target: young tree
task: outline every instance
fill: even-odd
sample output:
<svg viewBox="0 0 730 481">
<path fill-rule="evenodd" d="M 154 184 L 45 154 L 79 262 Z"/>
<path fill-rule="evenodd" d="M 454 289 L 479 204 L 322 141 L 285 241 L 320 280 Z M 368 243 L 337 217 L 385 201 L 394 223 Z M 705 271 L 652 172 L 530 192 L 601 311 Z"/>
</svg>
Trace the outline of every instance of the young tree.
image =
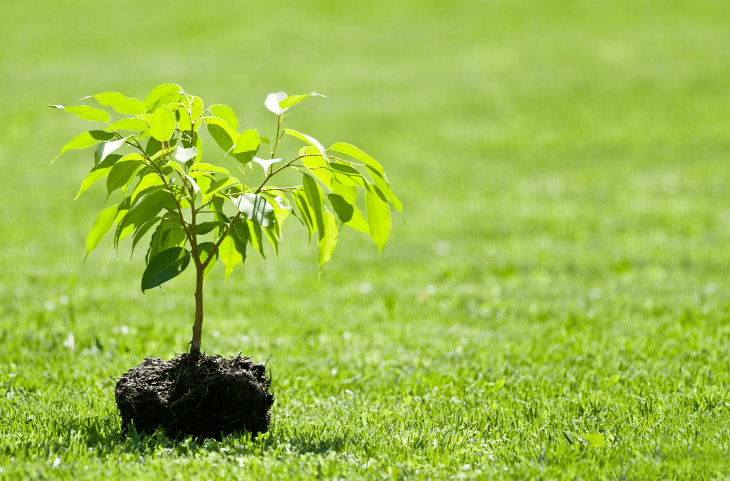
<svg viewBox="0 0 730 481">
<path fill-rule="evenodd" d="M 390 206 L 402 212 L 401 203 L 392 191 L 381 164 L 353 145 L 339 142 L 326 149 L 314 137 L 282 127 L 290 109 L 308 97 L 325 96 L 315 93 L 289 96 L 282 92 L 268 94 L 264 104 L 277 118 L 275 135 L 270 138 L 262 137 L 256 129 L 240 129 L 238 118 L 229 106 L 218 104 L 205 107 L 200 97 L 188 94 L 178 85 L 165 84 L 155 87 L 143 101 L 115 92 L 107 92 L 90 96 L 103 107 L 111 108 L 123 117 L 113 120 L 108 110 L 83 105 L 70 107 L 50 106 L 102 124 L 100 128 L 83 132 L 67 143 L 53 161 L 67 151 L 95 146 L 94 165 L 80 187 L 77 197 L 99 180 L 106 178 L 107 199 L 121 192 L 120 201 L 102 209 L 87 236 L 85 260 L 108 232 L 114 230 L 114 248 L 125 238 L 132 239 L 132 252 L 146 233 L 151 234 L 141 286 L 143 292 L 177 277 L 192 263 L 195 269 L 195 313 L 190 353 L 200 354 L 202 324 L 204 317 L 203 282 L 219 260 L 224 264 L 226 277 L 245 260 L 248 244 L 264 256 L 264 238 L 278 251 L 282 224 L 292 214 L 307 228 L 310 240 L 317 234 L 320 270 L 330 260 L 341 228 L 347 226 L 369 235 L 381 252 L 389 236 L 391 223 Z M 302 184 L 286 187 L 271 186 L 272 179 L 285 170 L 296 170 L 302 174 Z M 284 137 L 290 137 L 304 144 L 291 159 L 276 157 Z M 222 151 L 218 157 L 208 154 L 203 162 L 202 124 Z M 238 161 L 240 178 L 211 159 L 228 156 Z M 254 164 L 264 171 L 259 181 L 247 184 L 247 178 L 254 179 Z M 358 194 L 364 193 L 365 217 L 357 205 L 364 205 Z"/>
</svg>

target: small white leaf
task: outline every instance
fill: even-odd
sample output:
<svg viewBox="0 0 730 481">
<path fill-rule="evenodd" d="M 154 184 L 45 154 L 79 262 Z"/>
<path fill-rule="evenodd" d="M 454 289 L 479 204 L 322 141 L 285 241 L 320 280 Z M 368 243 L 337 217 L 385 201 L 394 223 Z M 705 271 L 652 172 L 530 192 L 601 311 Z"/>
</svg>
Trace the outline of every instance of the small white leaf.
<svg viewBox="0 0 730 481">
<path fill-rule="evenodd" d="M 260 165 L 264 170 L 264 173 L 267 173 L 271 165 L 282 160 L 281 158 L 269 159 L 262 159 L 254 156 L 253 161 Z"/>
<path fill-rule="evenodd" d="M 274 199 L 277 204 L 279 208 L 291 211 L 293 209 L 292 208 L 286 201 L 282 196 L 276 196 Z"/>
<path fill-rule="evenodd" d="M 190 182 L 191 186 L 192 187 L 195 194 L 198 194 L 200 191 L 201 190 L 197 183 L 191 177 L 186 174 L 184 174 L 188 182 Z"/>
<path fill-rule="evenodd" d="M 197 148 L 194 146 L 190 148 L 186 148 L 178 147 L 174 154 L 174 158 L 180 162 L 186 162 L 193 158 L 197 155 Z"/>
<path fill-rule="evenodd" d="M 264 227 L 269 227 L 275 219 L 274 209 L 269 203 L 263 195 L 247 193 L 240 196 L 234 202 L 243 216 L 244 217 Z"/>
<path fill-rule="evenodd" d="M 282 109 L 279 105 L 280 102 L 284 100 L 288 97 L 285 92 L 279 92 L 277 93 L 272 93 L 268 95 L 265 101 L 265 105 L 269 110 L 277 115 L 281 115 L 286 109 Z"/>
<path fill-rule="evenodd" d="M 315 146 L 324 157 L 327 158 L 327 154 L 325 149 L 322 144 L 312 137 L 305 134 L 300 134 L 304 137 L 314 146 Z"/>
</svg>

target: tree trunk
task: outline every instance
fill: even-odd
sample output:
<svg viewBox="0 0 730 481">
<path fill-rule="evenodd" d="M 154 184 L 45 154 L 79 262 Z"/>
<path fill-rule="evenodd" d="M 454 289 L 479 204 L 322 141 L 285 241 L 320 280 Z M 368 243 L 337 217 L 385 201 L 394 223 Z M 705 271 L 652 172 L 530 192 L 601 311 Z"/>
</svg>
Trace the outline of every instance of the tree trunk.
<svg viewBox="0 0 730 481">
<path fill-rule="evenodd" d="M 204 269 L 198 268 L 196 271 L 196 288 L 195 295 L 196 307 L 195 320 L 193 328 L 193 334 L 191 344 L 190 354 L 195 355 L 199 355 L 200 351 L 203 316 L 203 299 Z"/>
</svg>

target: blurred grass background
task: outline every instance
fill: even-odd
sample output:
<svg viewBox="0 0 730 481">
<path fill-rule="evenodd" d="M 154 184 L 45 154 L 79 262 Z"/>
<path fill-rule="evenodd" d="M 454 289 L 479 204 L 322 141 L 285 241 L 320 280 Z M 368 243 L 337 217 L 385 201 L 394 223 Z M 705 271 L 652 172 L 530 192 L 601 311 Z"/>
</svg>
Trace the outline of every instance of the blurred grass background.
<svg viewBox="0 0 730 481">
<path fill-rule="evenodd" d="M 72 201 L 93 160 L 90 151 L 74 151 L 47 165 L 66 141 L 87 124 L 43 105 L 73 105 L 83 96 L 112 89 L 142 99 L 157 83 L 176 82 L 208 103 L 227 103 L 238 113 L 242 126 L 270 134 L 275 120 L 262 104 L 268 92 L 324 92 L 329 98 L 305 100 L 286 122 L 326 144 L 352 142 L 382 162 L 406 212 L 394 217 L 392 236 L 380 261 L 370 239 L 344 231 L 334 256 L 317 283 L 316 246 L 306 246 L 304 229 L 289 221 L 279 257 L 263 261 L 250 251 L 246 266 L 224 285 L 220 267 L 208 280 L 203 349 L 211 353 L 269 359 L 277 400 L 270 442 L 284 452 L 294 443 L 337 475 L 561 477 L 639 476 L 655 468 L 666 476 L 725 473 L 722 458 L 728 447 L 728 356 L 730 203 L 727 196 L 730 113 L 730 3 L 719 1 L 456 1 L 405 2 L 129 2 L 102 4 L 80 1 L 1 4 L 3 31 L 0 46 L 0 185 L 4 200 L 0 205 L 0 384 L 5 386 L 3 453 L 19 461 L 10 477 L 44 461 L 48 470 L 63 446 L 100 444 L 92 435 L 52 446 L 41 441 L 57 428 L 37 427 L 38 445 L 23 439 L 22 415 L 54 419 L 86 407 L 82 419 L 99 419 L 114 433 L 113 379 L 148 355 L 168 358 L 186 349 L 192 321 L 194 279 L 188 272 L 159 292 L 140 293 L 141 258 L 128 262 L 128 245 L 113 253 L 107 238 L 83 265 L 84 238 L 105 198 L 102 186 Z M 600 451 L 572 450 L 573 438 L 601 432 L 606 444 Z M 267 467 L 278 459 L 266 445 L 246 465 Z M 426 394 L 438 391 L 474 405 L 445 407 Z M 459 432 L 472 434 L 450 448 L 431 442 Z M 349 429 L 356 418 L 362 427 L 334 442 L 326 429 Z M 287 457 L 275 474 L 309 473 Z M 392 408 L 416 396 L 421 409 Z M 78 478 L 83 458 L 64 472 Z M 107 453 L 95 460 L 103 471 L 113 456 Z M 382 411 L 369 425 L 363 412 Z M 507 439 L 492 428 L 514 429 Z M 331 417 L 343 401 L 346 415 Z"/>
</svg>

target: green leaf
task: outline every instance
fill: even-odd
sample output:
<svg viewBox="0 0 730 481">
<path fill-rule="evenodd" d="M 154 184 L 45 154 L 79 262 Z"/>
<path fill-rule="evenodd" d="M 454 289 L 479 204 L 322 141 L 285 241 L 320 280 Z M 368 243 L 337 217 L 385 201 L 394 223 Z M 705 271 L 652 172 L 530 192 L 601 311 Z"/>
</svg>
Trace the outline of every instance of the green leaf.
<svg viewBox="0 0 730 481">
<path fill-rule="evenodd" d="M 157 190 L 141 196 L 137 202 L 133 205 L 119 223 L 115 235 L 115 245 L 150 219 L 154 217 L 164 208 L 174 210 L 176 207 L 169 192 L 165 190 Z"/>
<path fill-rule="evenodd" d="M 224 198 L 218 197 L 211 202 L 209 206 L 215 220 L 226 225 L 232 220 L 224 213 L 224 206 L 225 200 Z M 222 236 L 225 231 L 225 227 L 221 227 L 217 229 L 215 236 L 218 237 Z"/>
<path fill-rule="evenodd" d="M 195 121 L 202 115 L 203 111 L 203 102 L 201 98 L 196 96 L 189 96 L 185 95 L 182 102 L 184 107 L 188 108 L 193 121 Z"/>
<path fill-rule="evenodd" d="M 357 190 L 356 186 L 345 185 L 338 181 L 337 178 L 334 178 L 331 185 L 332 192 L 344 198 L 346 202 L 354 205 L 357 200 Z"/>
<path fill-rule="evenodd" d="M 264 250 L 262 229 L 260 224 L 253 222 L 249 220 L 245 220 L 248 227 L 249 241 L 252 245 L 260 254 L 264 258 L 266 258 Z"/>
<path fill-rule="evenodd" d="M 378 172 L 381 176 L 385 173 L 381 164 L 380 164 L 371 157 L 356 147 L 350 144 L 340 142 L 331 146 L 328 150 L 331 150 L 345 154 L 356 159 Z"/>
<path fill-rule="evenodd" d="M 366 199 L 367 219 L 371 237 L 376 244 L 381 255 L 384 246 L 390 234 L 391 221 L 389 205 L 376 191 L 377 187 L 370 186 L 366 193 Z"/>
<path fill-rule="evenodd" d="M 290 135 L 303 141 L 317 148 L 317 149 L 322 155 L 326 160 L 327 156 L 327 153 L 322 144 L 312 137 L 294 130 L 288 129 L 284 129 L 284 134 Z"/>
<path fill-rule="evenodd" d="M 215 141 L 221 148 L 226 153 L 230 152 L 239 138 L 239 134 L 234 130 L 222 119 L 215 117 L 209 117 L 205 119 L 206 125 L 208 131 Z"/>
<path fill-rule="evenodd" d="M 342 196 L 335 194 L 327 194 L 327 198 L 331 207 L 332 207 L 339 220 L 344 224 L 349 226 L 363 233 L 370 234 L 368 223 L 360 211 L 357 207 L 347 202 Z"/>
<path fill-rule="evenodd" d="M 308 156 L 301 159 L 303 164 L 309 171 L 313 175 L 320 180 L 323 184 L 329 188 L 331 188 L 331 186 L 333 175 L 325 158 L 320 155 Z M 309 154 L 309 155 L 318 153 L 317 148 L 309 146 L 310 147 L 305 147 L 300 150 L 300 155 Z"/>
<path fill-rule="evenodd" d="M 225 227 L 227 224 L 223 222 L 215 221 L 211 221 L 207 222 L 204 222 L 196 225 L 196 235 L 203 235 L 207 234 L 217 227 Z"/>
<path fill-rule="evenodd" d="M 148 123 L 142 118 L 137 117 L 135 118 L 124 118 L 117 121 L 112 124 L 113 129 L 117 130 L 144 131 L 148 129 L 149 127 Z M 107 128 L 106 130 L 111 130 L 111 128 Z"/>
<path fill-rule="evenodd" d="M 329 167 L 333 173 L 334 177 L 343 185 L 358 186 L 366 188 L 366 182 L 361 173 L 349 165 L 337 163 L 330 163 Z"/>
<path fill-rule="evenodd" d="M 154 217 L 143 224 L 138 228 L 134 234 L 131 252 L 130 255 L 130 260 L 134 252 L 136 246 L 143 236 L 153 227 L 159 222 L 161 221 L 162 217 Z"/>
<path fill-rule="evenodd" d="M 161 156 L 163 151 L 161 142 L 153 138 L 149 138 L 149 139 L 145 148 L 145 154 L 153 160 L 158 157 Z"/>
<path fill-rule="evenodd" d="M 275 254 L 278 258 L 278 248 L 279 240 L 277 234 L 278 229 L 275 223 L 267 227 L 263 228 L 264 233 L 267 238 L 275 251 Z"/>
<path fill-rule="evenodd" d="M 244 131 L 243 131 L 237 140 L 233 149 L 233 153 L 236 159 L 243 163 L 246 163 L 251 161 L 259 150 L 260 140 L 258 132 L 254 129 L 249 129 Z"/>
<path fill-rule="evenodd" d="M 200 188 L 200 192 L 204 195 L 210 188 L 215 179 L 214 175 L 205 175 L 201 174 L 194 177 L 195 181 Z M 191 175 L 191 179 L 193 178 Z"/>
<path fill-rule="evenodd" d="M 193 197 L 201 191 L 201 190 L 197 183 L 190 177 L 186 174 L 185 175 L 186 179 L 193 191 Z M 194 200 L 192 199 L 188 199 L 192 202 Z"/>
<path fill-rule="evenodd" d="M 93 97 L 103 106 L 108 106 L 112 108 L 120 114 L 131 114 L 135 115 L 140 114 L 144 114 L 146 110 L 142 102 L 137 99 L 130 98 L 118 92 L 106 92 L 94 95 L 85 98 Z"/>
<path fill-rule="evenodd" d="M 130 208 L 130 203 L 128 198 L 127 198 L 120 204 L 119 205 L 119 210 L 116 216 L 115 220 L 115 224 L 118 226 L 128 212 Z M 116 246 L 116 239 L 115 241 L 115 248 Z"/>
<path fill-rule="evenodd" d="M 225 168 L 206 163 L 197 163 L 190 167 L 189 171 L 191 176 L 194 177 L 193 172 L 213 173 L 220 173 L 224 174 L 229 177 L 231 177 L 230 173 Z"/>
<path fill-rule="evenodd" d="M 324 216 L 324 234 L 319 241 L 319 271 L 321 272 L 322 268 L 330 259 L 337 243 L 338 233 L 337 224 L 333 215 L 331 212 L 327 211 Z"/>
<path fill-rule="evenodd" d="M 135 159 L 127 160 L 122 159 L 114 165 L 108 175 L 107 182 L 107 191 L 109 196 L 110 194 L 117 189 L 126 187 L 131 183 L 139 169 L 144 166 L 144 163 L 140 160 Z"/>
<path fill-rule="evenodd" d="M 219 104 L 210 106 L 210 111 L 214 116 L 219 118 L 225 121 L 233 130 L 237 132 L 239 127 L 238 120 L 233 110 L 229 107 L 225 105 Z"/>
<path fill-rule="evenodd" d="M 368 166 L 366 169 L 370 175 L 372 179 L 374 184 L 384 196 L 388 200 L 393 204 L 394 208 L 400 212 L 402 212 L 402 204 L 392 191 L 385 177 L 378 174 L 378 172 Z"/>
<path fill-rule="evenodd" d="M 312 94 L 305 94 L 293 95 L 289 96 L 284 100 L 279 102 L 279 107 L 285 110 L 294 105 L 298 103 L 302 100 L 308 97 L 313 96 L 326 97 L 326 95 L 319 94 L 315 92 L 310 93 Z"/>
<path fill-rule="evenodd" d="M 131 196 L 131 202 L 134 203 L 138 197 L 144 193 L 148 193 L 146 191 L 154 187 L 159 187 L 164 185 L 163 181 L 157 173 L 150 173 L 143 176 L 135 188 Z"/>
<path fill-rule="evenodd" d="M 224 178 L 214 182 L 205 188 L 201 187 L 201 191 L 204 197 L 203 203 L 206 203 L 215 193 L 224 188 L 235 183 L 235 179 L 229 177 L 228 178 Z"/>
<path fill-rule="evenodd" d="M 225 278 L 226 282 L 230 274 L 244 259 L 243 257 L 237 248 L 235 242 L 231 236 L 226 236 L 221 243 L 218 250 L 220 258 L 224 265 L 226 270 L 226 274 Z"/>
<path fill-rule="evenodd" d="M 163 105 L 179 101 L 181 88 L 177 85 L 173 84 L 162 84 L 153 89 L 143 102 L 145 109 L 149 112 L 154 111 Z"/>
<path fill-rule="evenodd" d="M 298 210 L 300 214 L 300 219 L 308 229 L 309 238 L 310 242 L 316 229 L 313 219 L 314 215 L 311 210 L 308 203 L 306 195 L 304 193 L 297 191 L 292 193 Z"/>
<path fill-rule="evenodd" d="M 174 247 L 161 252 L 151 259 L 143 274 L 141 286 L 142 292 L 160 285 L 181 274 L 187 267 L 190 261 L 190 252 L 181 247 Z"/>
<path fill-rule="evenodd" d="M 315 180 L 311 176 L 304 174 L 303 177 L 303 184 L 307 202 L 309 206 L 310 211 L 313 215 L 313 220 L 319 234 L 320 241 L 324 235 L 324 197 L 321 189 Z"/>
<path fill-rule="evenodd" d="M 194 145 L 197 151 L 196 157 L 194 158 L 193 163 L 194 164 L 200 163 L 202 159 L 203 151 L 203 144 L 199 134 L 195 132 L 194 137 L 195 137 L 194 141 Z"/>
<path fill-rule="evenodd" d="M 250 233 L 247 221 L 243 220 L 237 220 L 232 226 L 228 233 L 232 237 L 239 252 L 245 261 L 246 255 L 246 246 L 249 241 Z"/>
<path fill-rule="evenodd" d="M 175 130 L 176 123 L 174 114 L 166 107 L 162 106 L 155 111 L 153 115 L 150 127 L 150 132 L 153 138 L 161 142 L 167 141 L 171 137 Z"/>
<path fill-rule="evenodd" d="M 278 191 L 270 191 L 262 193 L 269 201 L 274 209 L 276 220 L 274 226 L 277 238 L 281 239 L 281 233 L 280 229 L 284 221 L 291 212 L 292 208 L 289 204 L 286 198 L 280 195 L 273 195 Z"/>
<path fill-rule="evenodd" d="M 82 149 L 92 146 L 100 142 L 109 140 L 116 137 L 115 134 L 99 130 L 93 130 L 80 134 L 66 144 L 61 150 L 57 156 L 53 159 L 51 163 L 54 163 L 58 157 L 69 150 Z"/>
<path fill-rule="evenodd" d="M 119 205 L 117 204 L 105 208 L 97 217 L 92 228 L 89 232 L 86 239 L 86 252 L 83 260 L 94 250 L 101 240 L 112 228 L 117 214 Z"/>
<path fill-rule="evenodd" d="M 176 218 L 163 217 L 162 221 L 155 231 L 150 240 L 150 245 L 146 257 L 147 261 L 155 257 L 158 253 L 173 247 L 184 247 L 187 240 L 184 228 Z M 144 227 L 145 223 L 140 228 Z"/>
<path fill-rule="evenodd" d="M 205 263 L 207 259 L 211 257 L 211 254 L 216 245 L 212 242 L 205 242 L 198 245 L 200 260 L 201 263 Z M 218 251 L 216 253 L 204 270 L 203 277 L 204 280 L 213 269 L 217 263 Z"/>
<path fill-rule="evenodd" d="M 192 129 L 192 125 L 191 121 L 190 116 L 184 107 L 178 107 L 174 112 L 175 117 L 177 122 L 178 128 L 181 131 L 188 131 L 188 132 Z"/>
<path fill-rule="evenodd" d="M 180 177 L 188 182 L 196 195 L 199 191 L 200 193 L 200 188 L 195 181 L 191 177 L 187 175 L 182 167 L 177 162 L 171 161 L 166 164 L 166 167 L 170 167 L 179 173 Z M 182 191 L 184 197 L 188 197 L 187 189 Z"/>
<path fill-rule="evenodd" d="M 99 144 L 95 151 L 95 163 L 98 164 L 102 162 L 106 157 L 113 153 L 121 147 L 126 141 L 129 137 L 125 137 L 117 140 L 107 142 L 103 142 Z"/>
<path fill-rule="evenodd" d="M 77 106 L 65 107 L 61 105 L 49 105 L 46 107 L 65 110 L 67 112 L 72 113 L 84 120 L 107 122 L 107 124 L 110 120 L 109 113 L 103 110 L 87 106 Z"/>
<path fill-rule="evenodd" d="M 190 96 L 184 98 L 179 108 L 175 110 L 176 117 L 178 121 L 178 127 L 181 131 L 196 132 L 199 128 L 203 121 L 198 118 L 202 115 L 202 100 L 198 97 Z"/>
<path fill-rule="evenodd" d="M 275 220 L 274 209 L 265 197 L 257 194 L 247 193 L 239 196 L 234 203 L 242 214 L 242 216 L 262 226 L 267 227 Z"/>
<path fill-rule="evenodd" d="M 76 199 L 78 199 L 80 195 L 96 182 L 107 176 L 114 164 L 123 157 L 115 154 L 109 156 L 102 162 L 95 166 L 90 172 L 84 180 L 77 194 Z"/>
<path fill-rule="evenodd" d="M 152 139 L 151 131 L 149 128 L 152 118 L 153 114 L 144 114 L 144 116 L 139 116 L 144 118 L 145 123 L 148 125 L 148 128 L 142 131 L 136 135 L 136 139 L 138 143 L 144 139 Z"/>
</svg>

